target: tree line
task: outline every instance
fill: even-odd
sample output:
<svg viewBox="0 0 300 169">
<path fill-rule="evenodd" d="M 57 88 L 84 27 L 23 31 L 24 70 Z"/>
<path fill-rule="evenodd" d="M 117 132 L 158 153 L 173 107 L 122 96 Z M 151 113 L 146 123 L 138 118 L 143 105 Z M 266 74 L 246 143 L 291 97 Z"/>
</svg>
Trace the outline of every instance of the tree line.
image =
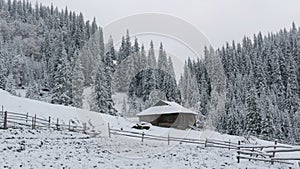
<svg viewBox="0 0 300 169">
<path fill-rule="evenodd" d="M 154 45 L 152 41 L 148 51 L 145 49 L 144 45 L 140 45 L 137 38 L 134 39 L 130 38 L 129 31 L 122 38 L 121 44 L 119 49 L 115 49 L 114 43 L 111 36 L 106 43 L 104 41 L 102 28 L 97 25 L 95 19 L 91 22 L 85 20 L 82 13 L 78 14 L 65 8 L 61 10 L 53 6 L 45 6 L 37 3 L 33 6 L 30 1 L 4 0 L 0 0 L 0 70 L 0 88 L 18 96 L 16 89 L 25 88 L 27 98 L 45 101 L 55 104 L 69 105 L 81 108 L 83 105 L 83 91 L 85 87 L 93 87 L 92 97 L 89 101 L 89 106 L 91 110 L 103 113 L 108 113 L 112 115 L 119 115 L 114 108 L 114 103 L 112 99 L 112 94 L 116 92 L 128 92 L 130 84 L 138 73 L 144 69 L 160 69 L 168 72 L 171 76 L 175 76 L 172 60 L 168 58 L 162 44 L 160 44 L 158 62 L 156 59 Z M 130 95 L 129 106 L 137 101 L 137 97 Z M 143 88 L 133 88 L 138 91 L 145 90 L 153 90 L 152 87 L 147 89 Z M 137 104 L 127 111 L 138 111 Z M 172 84 L 174 93 L 176 88 L 176 81 L 172 80 Z M 161 79 L 152 81 L 157 84 Z M 136 92 L 138 96 L 140 97 L 141 92 Z M 159 75 L 162 78 L 166 75 Z"/>
<path fill-rule="evenodd" d="M 227 43 L 222 47 L 216 50 L 206 47 L 204 51 L 204 59 L 196 61 L 187 61 L 182 79 L 180 85 L 191 87 L 189 89 L 183 88 L 182 90 L 184 104 L 196 107 L 203 113 L 207 115 L 212 124 L 222 133 L 238 135 L 253 135 L 265 139 L 276 139 L 295 144 L 300 142 L 300 69 L 300 29 L 293 24 L 289 30 L 283 29 L 276 33 L 269 33 L 264 36 L 260 33 L 254 34 L 253 38 L 244 37 L 241 43 Z M 199 91 L 194 94 L 193 91 Z"/>
<path fill-rule="evenodd" d="M 47 7 L 37 3 L 33 5 L 27 1 L 7 0 L 0 0 L 0 88 L 18 96 L 16 89 L 23 88 L 27 90 L 25 97 L 57 104 L 79 107 L 83 107 L 83 92 L 85 87 L 92 87 L 92 96 L 88 103 L 91 110 L 112 115 L 121 115 L 125 113 L 133 115 L 150 106 L 159 99 L 164 99 L 180 103 L 199 112 L 207 117 L 207 122 L 223 133 L 239 135 L 254 135 L 266 139 L 277 139 L 291 143 L 300 143 L 300 112 L 299 107 L 300 99 L 300 29 L 293 24 L 289 30 L 283 29 L 276 33 L 270 33 L 264 36 L 260 33 L 256 34 L 252 38 L 244 37 L 241 43 L 227 43 L 222 47 L 216 50 L 211 47 L 206 47 L 204 51 L 204 57 L 196 60 L 188 59 L 185 63 L 184 70 L 180 80 L 176 82 L 172 59 L 168 56 L 162 43 L 156 53 L 153 42 L 150 43 L 148 51 L 143 45 L 139 44 L 138 39 L 130 37 L 129 30 L 122 38 L 117 50 L 111 36 L 105 44 L 102 28 L 97 25 L 95 19 L 91 22 L 85 20 L 82 13 L 77 14 L 67 8 L 60 10 L 52 5 Z M 112 95 L 118 92 L 127 92 L 129 99 L 124 101 L 122 112 L 116 112 Z"/>
</svg>

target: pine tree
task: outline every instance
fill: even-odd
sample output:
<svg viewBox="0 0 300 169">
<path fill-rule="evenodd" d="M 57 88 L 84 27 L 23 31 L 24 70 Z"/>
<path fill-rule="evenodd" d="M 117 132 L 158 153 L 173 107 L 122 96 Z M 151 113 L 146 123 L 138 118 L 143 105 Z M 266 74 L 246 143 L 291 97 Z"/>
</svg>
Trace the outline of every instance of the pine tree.
<svg viewBox="0 0 300 169">
<path fill-rule="evenodd" d="M 0 89 L 3 89 L 4 90 L 6 85 L 6 81 L 5 70 L 4 65 L 2 60 L 0 60 Z"/>
<path fill-rule="evenodd" d="M 133 53 L 138 53 L 140 50 L 139 43 L 138 45 L 138 40 L 139 39 L 135 38 L 133 47 L 132 52 Z"/>
<path fill-rule="evenodd" d="M 248 94 L 246 101 L 247 106 L 246 123 L 246 130 L 249 134 L 258 135 L 261 133 L 261 116 L 260 116 L 258 107 L 257 102 L 257 97 L 255 89 L 251 88 L 251 89 Z"/>
<path fill-rule="evenodd" d="M 117 114 L 118 116 L 117 111 L 114 107 L 114 103 L 112 97 L 112 75 L 115 70 L 114 69 L 113 57 L 114 58 L 116 57 L 114 48 L 113 43 L 112 37 L 111 36 L 109 42 L 108 47 L 108 51 L 104 57 L 103 60 L 105 77 L 106 94 L 107 100 L 108 110 L 108 114 L 116 116 Z"/>
<path fill-rule="evenodd" d="M 97 72 L 96 74 L 94 90 L 93 102 L 91 106 L 91 110 L 101 113 L 108 114 L 115 116 L 119 115 L 118 114 L 116 110 L 113 106 L 114 106 L 114 103 L 111 96 L 111 88 L 108 87 L 107 84 L 108 86 L 107 80 L 108 80 L 106 75 L 105 74 L 107 68 L 102 61 L 100 63 L 98 66 Z"/>
<path fill-rule="evenodd" d="M 195 107 L 200 101 L 200 95 L 198 89 L 198 85 L 196 80 L 194 76 L 191 72 L 191 71 L 188 67 L 187 63 L 185 63 L 183 76 L 181 76 L 179 88 L 180 88 L 180 91 L 182 100 L 182 104 L 186 107 Z"/>
<path fill-rule="evenodd" d="M 103 56 L 104 56 L 105 47 L 104 46 L 104 39 L 103 32 L 102 28 L 99 28 L 99 43 L 100 55 Z M 113 59 L 116 60 L 116 56 L 114 56 Z M 110 43 L 108 44 L 112 43 L 113 46 L 113 42 L 108 42 Z M 112 39 L 111 35 L 110 38 L 111 39 Z"/>
<path fill-rule="evenodd" d="M 117 60 L 117 62 L 118 66 L 121 62 L 122 63 L 123 60 L 127 57 L 125 52 L 126 48 L 125 40 L 124 36 L 122 36 L 121 45 L 119 49 Z"/>
<path fill-rule="evenodd" d="M 29 85 L 29 87 L 27 91 L 26 90 L 26 94 L 25 97 L 31 99 L 37 100 L 41 100 L 40 95 L 40 87 L 38 83 L 34 81 L 31 81 Z"/>
<path fill-rule="evenodd" d="M 275 133 L 273 120 L 274 118 L 273 116 L 274 108 L 269 98 L 267 98 L 262 101 L 265 101 L 265 107 L 264 105 L 263 110 L 265 115 L 263 119 L 262 117 L 261 130 L 261 135 L 262 135 L 264 139 L 271 140 L 273 137 L 274 139 L 274 133 Z M 269 96 L 264 96 L 267 97 Z"/>
<path fill-rule="evenodd" d="M 160 43 L 159 53 L 158 58 L 158 63 L 157 67 L 158 69 L 163 71 L 166 72 L 167 72 L 168 67 L 167 63 L 168 65 L 168 62 L 165 50 L 164 49 L 162 43 Z"/>
<path fill-rule="evenodd" d="M 140 59 L 141 57 L 140 61 L 139 68 L 140 71 L 146 68 L 147 66 L 147 60 L 146 53 L 144 48 L 144 44 L 143 46 L 142 44 L 141 49 Z"/>
<path fill-rule="evenodd" d="M 91 31 L 92 35 L 96 33 L 98 31 L 98 27 L 96 22 L 96 18 L 94 17 L 92 24 Z"/>
<path fill-rule="evenodd" d="M 130 56 L 133 52 L 132 49 L 130 37 L 129 30 L 127 30 L 125 40 L 125 49 L 124 53 L 126 57 Z"/>
<path fill-rule="evenodd" d="M 175 76 L 176 78 L 175 73 L 172 60 L 170 56 L 169 55 L 168 61 L 167 72 L 170 76 L 175 78 Z"/>
<path fill-rule="evenodd" d="M 150 48 L 148 54 L 147 60 L 148 68 L 150 68 L 155 69 L 157 64 L 156 65 L 156 61 L 154 49 L 153 43 L 151 40 L 150 44 Z"/>
<path fill-rule="evenodd" d="M 76 64 L 74 68 L 72 79 L 72 93 L 73 91 L 72 100 L 72 104 L 73 106 L 78 108 L 82 108 L 83 102 L 83 97 L 84 79 L 83 68 L 81 62 L 81 58 L 78 58 L 76 62 Z"/>
<path fill-rule="evenodd" d="M 58 50 L 58 55 L 55 61 L 55 65 L 53 75 L 53 83 L 54 81 L 53 87 L 51 91 L 52 94 L 51 99 L 51 103 L 55 104 L 59 104 L 68 105 L 68 104 L 71 99 L 68 95 L 67 92 L 68 92 L 67 83 L 67 77 L 68 73 L 67 66 L 67 55 L 65 49 L 64 42 L 61 42 L 61 43 Z"/>
<path fill-rule="evenodd" d="M 104 56 L 100 54 L 105 52 L 101 50 L 101 47 L 104 42 L 100 42 L 101 36 L 100 34 L 96 33 L 91 36 L 91 38 L 81 50 L 80 55 L 83 67 L 84 68 L 83 71 L 85 79 L 85 85 L 89 85 L 93 84 L 97 68 L 96 69 L 98 61 Z"/>
<path fill-rule="evenodd" d="M 295 123 L 293 124 L 294 128 L 295 132 L 294 130 L 295 136 L 295 143 L 299 143 L 300 141 L 300 110 L 298 110 L 295 114 L 293 121 Z"/>
<path fill-rule="evenodd" d="M 97 111 L 95 112 L 103 113 L 107 114 L 108 112 L 107 94 L 106 84 L 106 80 L 104 72 L 104 66 L 102 62 L 98 67 L 97 69 L 95 81 L 94 92 L 94 100 L 93 105 L 90 106 L 92 111 Z"/>
</svg>

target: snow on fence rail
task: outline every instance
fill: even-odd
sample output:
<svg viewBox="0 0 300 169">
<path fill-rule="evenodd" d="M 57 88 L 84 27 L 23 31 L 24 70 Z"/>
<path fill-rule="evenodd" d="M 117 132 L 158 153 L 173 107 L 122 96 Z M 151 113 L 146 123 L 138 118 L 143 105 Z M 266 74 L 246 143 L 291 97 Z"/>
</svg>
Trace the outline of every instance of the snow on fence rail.
<svg viewBox="0 0 300 169">
<path fill-rule="evenodd" d="M 277 153 L 296 152 L 300 152 L 300 148 L 294 148 L 291 146 L 289 146 L 277 145 L 277 141 L 274 142 L 274 145 L 240 145 L 240 141 L 239 140 L 237 147 L 237 161 L 239 164 L 241 159 L 248 159 L 249 161 L 253 160 L 258 161 L 269 162 L 274 165 L 274 162 L 288 164 L 293 165 L 295 164 L 290 161 L 298 161 L 298 165 L 300 166 L 300 157 L 292 157 L 288 158 L 282 157 L 275 157 L 276 152 Z M 273 148 L 272 150 L 268 150 L 262 151 L 267 148 Z M 245 156 L 245 155 L 249 155 L 250 156 Z M 276 148 L 281 148 L 279 149 Z"/>
<path fill-rule="evenodd" d="M 230 141 L 231 140 L 226 141 L 222 140 L 209 139 L 201 140 L 202 139 L 187 138 L 171 137 L 169 133 L 168 136 L 160 136 L 148 134 L 146 134 L 143 132 L 138 132 L 122 130 L 114 129 L 110 128 L 110 126 L 108 123 L 108 134 L 110 138 L 112 134 L 113 135 L 117 135 L 135 138 L 140 138 L 142 143 L 143 141 L 147 139 L 150 140 L 163 141 L 168 143 L 169 146 L 170 142 L 188 143 L 193 144 L 197 144 L 204 145 L 204 147 L 227 148 L 225 149 L 236 149 L 237 145 L 237 144 Z"/>
<path fill-rule="evenodd" d="M 55 120 L 50 117 L 50 115 L 48 119 L 41 118 L 36 116 L 37 115 L 32 116 L 27 113 L 26 114 L 11 112 L 4 111 L 2 106 L 2 108 L 0 120 L 0 129 L 17 128 L 23 126 L 31 127 L 32 129 L 41 128 L 45 128 L 49 129 L 51 128 L 57 130 L 67 130 L 77 132 L 86 132 L 86 125 L 82 126 L 74 125 L 72 120 L 69 120 L 69 122 L 67 125 L 62 123 L 59 119 L 60 118 L 55 119 Z"/>
</svg>

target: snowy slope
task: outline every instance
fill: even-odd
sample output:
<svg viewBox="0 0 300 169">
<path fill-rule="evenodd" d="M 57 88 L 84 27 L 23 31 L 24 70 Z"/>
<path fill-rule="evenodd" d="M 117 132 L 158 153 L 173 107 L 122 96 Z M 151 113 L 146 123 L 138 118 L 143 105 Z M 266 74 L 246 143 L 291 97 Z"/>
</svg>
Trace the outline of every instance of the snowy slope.
<svg viewBox="0 0 300 169">
<path fill-rule="evenodd" d="M 188 144 L 173 142 L 169 145 L 165 142 L 144 140 L 143 144 L 139 138 L 132 138 L 114 135 L 108 139 L 107 125 L 110 123 L 111 128 L 141 132 L 130 127 L 134 124 L 131 120 L 120 117 L 115 117 L 90 111 L 46 103 L 28 99 L 13 96 L 4 91 L 0 90 L 0 105 L 3 105 L 5 110 L 23 113 L 36 114 L 40 117 L 47 117 L 59 118 L 66 122 L 71 119 L 76 120 L 80 124 L 86 123 L 90 129 L 93 129 L 101 133 L 95 137 L 78 133 L 74 133 L 65 131 L 31 130 L 27 128 L 19 129 L 0 130 L 0 168 L 101 168 L 229 168 L 287 168 L 288 166 L 284 164 L 276 164 L 272 165 L 268 163 L 243 160 L 237 165 L 235 150 L 212 148 L 205 148 L 201 145 Z M 148 134 L 167 136 L 195 138 L 203 139 L 210 138 L 235 142 L 244 139 L 237 136 L 223 135 L 210 130 L 197 131 L 191 130 L 179 130 L 152 126 L 150 130 L 144 132 Z M 253 138 L 252 143 L 273 145 L 274 143 Z M 287 156 L 300 157 L 299 153 L 295 154 L 288 154 Z"/>
<path fill-rule="evenodd" d="M 114 125 L 130 126 L 134 123 L 132 123 L 123 118 L 114 117 L 104 114 L 100 114 L 98 113 L 76 108 L 74 107 L 50 104 L 48 103 L 15 96 L 10 95 L 7 91 L 0 90 L 0 106 L 3 106 L 6 111 L 21 113 L 27 113 L 27 111 L 29 115 L 36 115 L 43 118 L 48 119 L 49 116 L 54 119 L 59 118 L 59 120 L 67 124 L 69 120 L 73 120 L 81 123 L 87 123 L 87 125 L 91 127 L 94 126 L 99 127 L 99 130 L 103 130 L 101 125 L 105 125 L 107 129 L 107 123 L 110 122 Z"/>
</svg>

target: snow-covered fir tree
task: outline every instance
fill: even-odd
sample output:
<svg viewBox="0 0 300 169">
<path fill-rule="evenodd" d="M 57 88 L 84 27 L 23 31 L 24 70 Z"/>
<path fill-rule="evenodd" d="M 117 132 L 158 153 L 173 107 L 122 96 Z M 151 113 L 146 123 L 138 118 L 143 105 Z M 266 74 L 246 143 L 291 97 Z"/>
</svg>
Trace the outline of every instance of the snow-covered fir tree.
<svg viewBox="0 0 300 169">
<path fill-rule="evenodd" d="M 70 105 L 69 104 L 71 99 L 68 95 L 68 89 L 69 91 L 68 84 L 68 72 L 69 74 L 67 67 L 67 55 L 63 41 L 59 46 L 58 51 L 58 55 L 56 59 L 56 63 L 54 67 L 53 76 L 53 87 L 51 91 L 52 96 L 51 97 L 51 103 L 56 104 Z"/>
<path fill-rule="evenodd" d="M 34 81 L 31 81 L 29 84 L 28 88 L 25 95 L 26 98 L 37 100 L 41 100 L 40 91 L 40 87 L 38 83 Z"/>
<path fill-rule="evenodd" d="M 94 84 L 94 93 L 92 102 L 90 106 L 92 111 L 95 111 L 101 113 L 113 115 L 113 116 L 117 116 L 118 114 L 116 110 L 113 106 L 114 106 L 114 103 L 111 96 L 111 91 L 108 85 L 107 78 L 105 72 L 107 72 L 107 68 L 105 64 L 101 61 L 100 60 L 100 64 L 99 64 L 97 69 L 96 76 Z"/>
<path fill-rule="evenodd" d="M 247 95 L 246 102 L 247 106 L 246 123 L 246 132 L 248 132 L 250 134 L 257 135 L 261 133 L 261 117 L 259 109 L 257 103 L 257 95 L 255 89 L 251 88 L 248 94 Z"/>
<path fill-rule="evenodd" d="M 149 68 L 155 69 L 157 64 L 156 61 L 154 47 L 153 41 L 151 41 L 150 44 L 150 48 L 148 52 L 147 63 L 149 64 L 147 64 Z"/>
<path fill-rule="evenodd" d="M 72 105 L 75 107 L 82 108 L 83 102 L 83 98 L 84 80 L 83 68 L 82 66 L 81 59 L 82 58 L 78 57 L 74 68 L 72 79 Z"/>
</svg>

